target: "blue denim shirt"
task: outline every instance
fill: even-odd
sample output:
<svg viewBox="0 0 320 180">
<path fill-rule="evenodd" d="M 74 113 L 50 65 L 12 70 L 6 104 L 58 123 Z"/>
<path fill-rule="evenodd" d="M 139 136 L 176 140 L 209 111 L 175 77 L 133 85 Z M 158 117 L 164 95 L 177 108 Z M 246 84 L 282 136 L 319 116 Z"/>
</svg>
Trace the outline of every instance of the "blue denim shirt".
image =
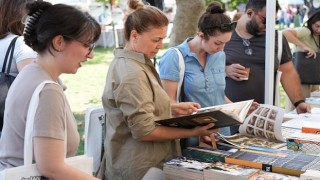
<svg viewBox="0 0 320 180">
<path fill-rule="evenodd" d="M 176 47 L 181 51 L 185 61 L 184 91 L 185 93 L 185 101 L 197 102 L 202 106 L 200 107 L 205 107 L 223 104 L 225 103 L 225 94 L 224 92 L 226 84 L 225 79 L 225 59 L 226 61 L 225 53 L 221 51 L 214 54 L 208 54 L 205 68 L 203 69 L 200 63 L 196 54 L 191 52 L 187 42 L 193 38 L 188 38 L 181 44 Z M 160 78 L 163 79 L 175 81 L 179 82 L 179 60 L 177 52 L 173 49 L 169 49 L 161 58 L 159 66 Z"/>
</svg>

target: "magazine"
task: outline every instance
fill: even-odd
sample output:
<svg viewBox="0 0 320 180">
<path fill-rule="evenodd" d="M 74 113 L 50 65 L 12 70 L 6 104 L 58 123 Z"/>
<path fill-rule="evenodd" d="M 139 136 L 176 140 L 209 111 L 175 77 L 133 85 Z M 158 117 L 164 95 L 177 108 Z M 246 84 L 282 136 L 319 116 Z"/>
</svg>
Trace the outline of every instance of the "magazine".
<svg viewBox="0 0 320 180">
<path fill-rule="evenodd" d="M 274 106 L 263 104 L 261 104 L 256 110 L 249 115 L 239 127 L 239 133 L 231 136 L 226 136 L 219 134 L 221 140 L 226 142 L 230 144 L 235 147 L 242 148 L 247 148 L 251 146 L 262 146 L 272 148 L 279 148 L 285 146 L 285 140 L 282 135 L 282 124 L 284 113 L 284 109 Z M 220 145 L 225 145 L 222 141 Z"/>
<path fill-rule="evenodd" d="M 235 125 L 242 124 L 254 100 L 243 101 L 234 103 L 226 104 L 215 106 L 208 107 L 199 109 L 199 111 L 191 115 L 178 117 L 169 118 L 169 119 L 158 120 L 155 122 L 162 125 L 174 127 L 189 128 L 193 128 L 197 126 L 202 126 L 206 125 L 210 123 L 214 123 L 215 124 L 214 128 L 218 128 Z"/>
</svg>

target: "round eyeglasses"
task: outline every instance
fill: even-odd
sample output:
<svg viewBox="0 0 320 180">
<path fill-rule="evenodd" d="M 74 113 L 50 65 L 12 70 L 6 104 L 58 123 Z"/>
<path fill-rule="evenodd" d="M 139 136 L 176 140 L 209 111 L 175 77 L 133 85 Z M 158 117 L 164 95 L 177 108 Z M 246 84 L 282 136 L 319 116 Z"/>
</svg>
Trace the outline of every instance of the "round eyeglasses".
<svg viewBox="0 0 320 180">
<path fill-rule="evenodd" d="M 87 56 L 90 55 L 91 51 L 92 52 L 95 47 L 95 43 L 89 44 L 79 40 L 75 39 L 71 37 L 63 35 L 65 36 L 62 37 L 65 37 L 69 39 L 71 39 L 80 43 L 83 44 L 84 47 L 88 48 L 89 52 L 88 52 Z"/>
</svg>

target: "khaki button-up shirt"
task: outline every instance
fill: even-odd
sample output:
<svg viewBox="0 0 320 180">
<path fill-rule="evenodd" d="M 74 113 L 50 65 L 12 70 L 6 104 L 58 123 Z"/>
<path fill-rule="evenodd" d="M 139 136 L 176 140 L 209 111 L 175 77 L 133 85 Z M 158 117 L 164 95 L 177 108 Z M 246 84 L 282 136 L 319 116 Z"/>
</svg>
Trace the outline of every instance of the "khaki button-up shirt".
<svg viewBox="0 0 320 180">
<path fill-rule="evenodd" d="M 161 168 L 165 160 L 177 154 L 176 148 L 176 144 L 174 140 L 170 141 L 158 142 L 153 141 L 145 142 L 137 139 L 152 132 L 156 127 L 155 120 L 168 118 L 171 116 L 170 101 L 165 91 L 163 90 L 160 79 L 150 59 L 147 59 L 143 54 L 131 51 L 120 49 L 116 49 L 114 53 L 115 57 L 109 68 L 102 100 L 104 108 L 106 112 L 106 137 L 105 141 L 106 169 L 106 174 L 108 178 L 113 180 L 120 179 L 141 179 L 150 167 L 156 167 Z"/>
</svg>

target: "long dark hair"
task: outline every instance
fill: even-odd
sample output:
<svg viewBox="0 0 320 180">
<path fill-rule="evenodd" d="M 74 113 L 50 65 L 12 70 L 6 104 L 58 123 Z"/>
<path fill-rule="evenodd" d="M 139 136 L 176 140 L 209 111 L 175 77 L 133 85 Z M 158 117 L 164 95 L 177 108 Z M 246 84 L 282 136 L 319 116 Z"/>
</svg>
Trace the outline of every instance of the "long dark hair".
<svg viewBox="0 0 320 180">
<path fill-rule="evenodd" d="M 312 27 L 312 25 L 318 21 L 320 21 L 320 10 L 316 12 L 307 20 L 306 24 L 307 22 L 307 27 L 311 32 L 311 36 L 313 36 L 313 32 L 314 34 Z"/>
</svg>

